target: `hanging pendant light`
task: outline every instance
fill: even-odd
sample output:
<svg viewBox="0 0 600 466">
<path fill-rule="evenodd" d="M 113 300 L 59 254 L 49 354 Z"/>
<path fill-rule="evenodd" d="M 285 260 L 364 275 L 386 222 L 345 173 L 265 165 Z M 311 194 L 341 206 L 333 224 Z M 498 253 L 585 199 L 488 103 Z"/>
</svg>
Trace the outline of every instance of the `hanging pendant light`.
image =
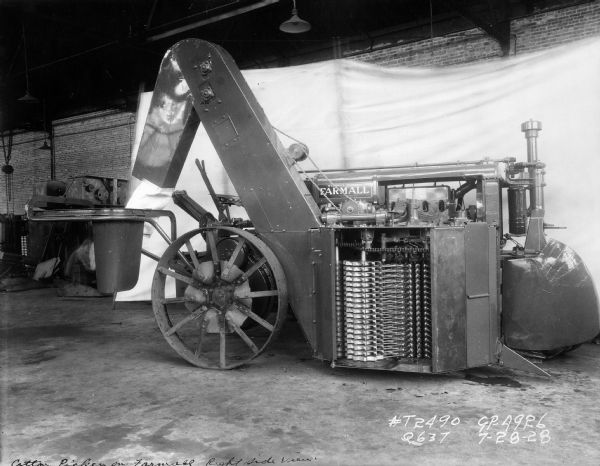
<svg viewBox="0 0 600 466">
<path fill-rule="evenodd" d="M 46 100 L 42 100 L 42 112 L 43 130 L 46 135 L 44 138 L 44 142 L 42 146 L 37 148 L 39 150 L 52 151 L 52 135 L 53 135 L 52 131 L 48 132 L 47 130 L 46 109 Z M 48 136 L 50 141 L 50 145 L 48 142 Z"/>
<path fill-rule="evenodd" d="M 29 83 L 28 64 L 27 49 L 26 44 L 25 27 L 23 23 L 22 28 L 22 36 L 24 52 L 25 69 L 26 85 L 26 90 L 25 94 L 21 97 L 16 100 L 23 103 L 30 104 L 39 103 L 38 99 L 30 94 L 29 89 Z"/>
<path fill-rule="evenodd" d="M 51 151 L 52 149 L 53 148 L 49 145 L 47 140 L 45 138 L 43 145 L 37 149 L 42 150 Z"/>
<path fill-rule="evenodd" d="M 19 102 L 26 103 L 30 103 L 32 104 L 39 103 L 39 99 L 38 99 L 30 94 L 28 90 L 26 90 L 26 93 L 21 97 L 17 99 Z"/>
<path fill-rule="evenodd" d="M 297 13 L 296 0 L 293 0 L 293 5 L 292 14 L 291 18 L 281 24 L 279 28 L 281 31 L 294 34 L 299 33 L 303 33 L 309 31 L 311 27 L 310 23 L 300 18 Z"/>
</svg>

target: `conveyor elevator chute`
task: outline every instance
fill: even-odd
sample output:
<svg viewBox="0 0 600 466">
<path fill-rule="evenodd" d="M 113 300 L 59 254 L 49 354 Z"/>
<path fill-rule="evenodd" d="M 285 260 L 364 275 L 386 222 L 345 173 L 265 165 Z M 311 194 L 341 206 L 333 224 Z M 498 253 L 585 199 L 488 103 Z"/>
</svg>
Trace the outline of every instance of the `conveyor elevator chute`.
<svg viewBox="0 0 600 466">
<path fill-rule="evenodd" d="M 431 282 L 429 241 L 425 229 L 351 229 L 343 232 L 338 247 L 336 295 L 337 349 L 338 357 L 345 358 L 349 361 L 378 361 L 394 359 L 427 363 L 431 358 Z"/>
</svg>

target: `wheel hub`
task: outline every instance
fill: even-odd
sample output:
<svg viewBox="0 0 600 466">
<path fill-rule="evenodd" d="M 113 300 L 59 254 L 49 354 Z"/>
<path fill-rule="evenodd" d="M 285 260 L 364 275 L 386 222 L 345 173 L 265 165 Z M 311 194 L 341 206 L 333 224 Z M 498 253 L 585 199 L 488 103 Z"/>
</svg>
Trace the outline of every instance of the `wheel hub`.
<svg viewBox="0 0 600 466">
<path fill-rule="evenodd" d="M 223 309 L 227 307 L 233 303 L 234 293 L 234 287 L 230 285 L 223 285 L 225 286 L 220 286 L 213 289 L 210 299 L 211 304 L 215 305 L 218 308 Z"/>
</svg>

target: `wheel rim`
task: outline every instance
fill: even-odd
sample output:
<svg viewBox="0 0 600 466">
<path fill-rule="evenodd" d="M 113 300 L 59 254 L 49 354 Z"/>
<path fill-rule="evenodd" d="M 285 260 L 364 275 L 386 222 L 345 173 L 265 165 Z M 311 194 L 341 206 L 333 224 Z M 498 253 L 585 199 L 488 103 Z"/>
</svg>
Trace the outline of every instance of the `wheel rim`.
<svg viewBox="0 0 600 466">
<path fill-rule="evenodd" d="M 170 346 L 187 361 L 199 367 L 214 369 L 230 369 L 246 363 L 262 353 L 280 330 L 287 310 L 287 289 L 283 270 L 277 258 L 264 242 L 249 232 L 230 227 L 215 226 L 193 230 L 180 237 L 167 248 L 157 265 L 152 286 L 152 304 L 158 326 Z"/>
</svg>

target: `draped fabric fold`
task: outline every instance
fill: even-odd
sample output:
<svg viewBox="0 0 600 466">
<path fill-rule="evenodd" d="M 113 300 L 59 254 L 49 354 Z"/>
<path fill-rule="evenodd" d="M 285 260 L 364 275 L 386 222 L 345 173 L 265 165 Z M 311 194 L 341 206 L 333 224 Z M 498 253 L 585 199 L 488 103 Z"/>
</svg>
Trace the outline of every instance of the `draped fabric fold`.
<svg viewBox="0 0 600 466">
<path fill-rule="evenodd" d="M 355 61 L 339 60 L 278 69 L 252 70 L 242 72 L 274 127 L 308 145 L 311 157 L 322 168 L 382 167 L 405 164 L 462 161 L 510 157 L 526 161 L 526 143 L 519 124 L 531 118 L 543 122 L 538 142 L 539 157 L 546 165 L 546 221 L 569 229 L 548 231 L 550 235 L 568 244 L 580 254 L 596 281 L 600 284 L 600 244 L 593 236 L 600 226 L 600 207 L 595 197 L 600 171 L 600 39 L 593 39 L 535 53 L 459 66 L 439 68 L 384 68 Z M 204 207 L 215 210 L 194 164 L 194 158 L 205 160 L 208 173 L 217 192 L 231 194 L 235 192 L 210 141 L 200 126 L 176 189 L 184 189 Z M 177 214 L 179 234 L 192 229 L 197 224 L 170 201 L 170 190 L 162 190 L 142 180 L 131 195 L 128 208 L 170 208 Z M 139 282 L 133 290 L 117 295 L 120 300 L 148 300 L 155 262 L 143 256 Z M 137 122 L 135 154 L 148 109 L 151 93 L 141 95 Z M 156 233 L 145 238 L 144 247 L 159 255 L 165 247 Z M 314 169 L 308 162 L 302 162 L 304 170 Z M 286 146 L 294 141 L 280 136 Z"/>
</svg>

